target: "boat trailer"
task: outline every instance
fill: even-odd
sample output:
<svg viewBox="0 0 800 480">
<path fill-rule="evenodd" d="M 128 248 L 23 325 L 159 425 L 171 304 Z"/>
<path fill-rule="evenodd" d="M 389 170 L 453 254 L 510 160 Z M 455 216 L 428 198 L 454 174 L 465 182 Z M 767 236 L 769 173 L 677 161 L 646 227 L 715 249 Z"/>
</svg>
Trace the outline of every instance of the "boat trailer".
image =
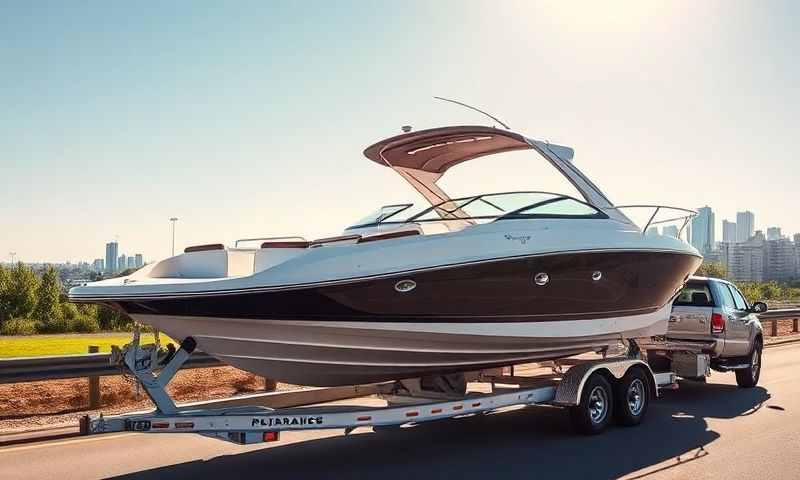
<svg viewBox="0 0 800 480">
<path fill-rule="evenodd" d="M 184 339 L 179 349 L 161 350 L 157 334 L 155 344 L 140 345 L 138 328 L 130 344 L 112 353 L 112 360 L 136 378 L 157 408 L 152 412 L 109 416 L 85 416 L 80 421 L 81 434 L 88 435 L 117 432 L 168 433 L 194 433 L 239 444 L 248 444 L 277 441 L 282 431 L 293 431 L 343 428 L 346 435 L 360 427 L 400 427 L 423 422 L 481 414 L 517 406 L 545 405 L 569 408 L 574 427 L 581 433 L 593 434 L 602 432 L 614 420 L 625 425 L 637 425 L 643 418 L 651 399 L 663 389 L 677 389 L 676 376 L 672 372 L 654 373 L 646 362 L 642 360 L 634 343 L 627 355 L 589 360 L 575 359 L 547 363 L 551 372 L 534 376 L 519 376 L 504 374 L 502 368 L 472 373 L 471 378 L 486 385 L 489 393 L 471 392 L 458 396 L 444 394 L 427 396 L 421 391 L 407 388 L 408 382 L 384 383 L 381 397 L 388 402 L 386 407 L 326 405 L 277 409 L 260 406 L 249 406 L 208 409 L 178 407 L 166 391 L 166 386 L 197 346 L 192 337 Z"/>
</svg>

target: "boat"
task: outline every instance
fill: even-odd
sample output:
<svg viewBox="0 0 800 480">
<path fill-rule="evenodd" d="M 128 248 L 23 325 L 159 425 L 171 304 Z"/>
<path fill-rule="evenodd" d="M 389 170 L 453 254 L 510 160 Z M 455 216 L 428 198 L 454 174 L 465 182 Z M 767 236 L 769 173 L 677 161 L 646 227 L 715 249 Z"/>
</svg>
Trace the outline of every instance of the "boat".
<svg viewBox="0 0 800 480">
<path fill-rule="evenodd" d="M 416 212 L 411 204 L 387 205 L 344 230 L 341 235 L 309 241 L 301 237 L 258 238 L 256 246 L 201 245 L 187 248 L 183 253 L 145 266 L 131 275 L 77 286 L 68 291 L 70 301 L 108 305 L 179 340 L 192 336 L 198 348 L 230 365 L 286 383 L 314 386 L 349 385 L 432 376 L 560 358 L 608 348 L 624 340 L 665 334 L 672 300 L 700 264 L 702 255 L 678 237 L 645 234 L 656 215 L 641 229 L 573 164 L 573 149 L 530 138 L 507 129 L 465 125 L 406 132 L 371 145 L 363 152 L 368 159 L 399 174 L 431 204 Z M 492 193 L 452 199 L 437 183 L 448 170 L 464 162 L 516 150 L 532 150 L 564 176 L 580 195 L 533 191 Z M 693 212 L 679 209 L 684 226 Z M 652 206 L 656 213 L 672 207 Z"/>
</svg>

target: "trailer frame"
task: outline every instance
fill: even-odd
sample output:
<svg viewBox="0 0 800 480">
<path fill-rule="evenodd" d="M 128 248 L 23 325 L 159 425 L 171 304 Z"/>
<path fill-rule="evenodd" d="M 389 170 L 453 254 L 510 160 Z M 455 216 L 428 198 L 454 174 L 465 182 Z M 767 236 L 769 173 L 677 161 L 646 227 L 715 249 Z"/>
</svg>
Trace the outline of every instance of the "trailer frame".
<svg viewBox="0 0 800 480">
<path fill-rule="evenodd" d="M 612 408 L 613 404 L 621 401 L 616 386 L 636 370 L 638 378 L 646 380 L 645 397 L 645 406 L 664 389 L 677 387 L 675 374 L 671 372 L 655 373 L 641 357 L 634 341 L 625 355 L 598 359 L 551 362 L 551 373 L 532 377 L 521 377 L 489 371 L 471 372 L 474 379 L 489 385 L 490 393 L 470 392 L 462 396 L 442 395 L 449 398 L 429 398 L 397 388 L 400 384 L 385 384 L 382 395 L 389 405 L 382 407 L 326 405 L 277 409 L 260 406 L 248 406 L 213 409 L 182 408 L 177 406 L 166 391 L 166 386 L 195 349 L 196 343 L 193 338 L 187 337 L 176 352 L 173 348 L 164 355 L 157 333 L 155 344 L 140 345 L 138 328 L 130 344 L 112 353 L 112 359 L 135 377 L 156 406 L 153 412 L 109 416 L 85 416 L 80 421 L 81 433 L 87 435 L 116 432 L 167 433 L 195 433 L 239 444 L 277 441 L 282 431 L 295 431 L 344 428 L 346 435 L 360 427 L 401 427 L 411 424 L 486 413 L 517 406 L 542 405 L 566 407 L 578 413 L 587 408 L 597 408 L 601 403 L 606 410 L 602 425 L 587 424 L 576 426 L 584 433 L 601 433 L 616 413 Z M 591 379 L 603 389 L 610 390 L 603 384 L 616 387 L 594 399 L 584 388 Z M 642 418 L 629 418 L 626 424 L 637 424 Z"/>
</svg>

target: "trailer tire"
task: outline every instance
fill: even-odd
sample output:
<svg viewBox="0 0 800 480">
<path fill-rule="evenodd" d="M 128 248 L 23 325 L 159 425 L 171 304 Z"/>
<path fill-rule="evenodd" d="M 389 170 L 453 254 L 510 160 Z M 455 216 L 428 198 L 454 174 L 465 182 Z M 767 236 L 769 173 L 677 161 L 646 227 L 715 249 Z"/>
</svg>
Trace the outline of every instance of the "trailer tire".
<svg viewBox="0 0 800 480">
<path fill-rule="evenodd" d="M 756 386 L 760 377 L 761 366 L 762 362 L 762 343 L 760 339 L 756 338 L 749 356 L 750 366 L 745 369 L 735 370 L 737 385 L 742 388 L 751 388 Z"/>
<path fill-rule="evenodd" d="M 634 426 L 639 424 L 643 419 L 648 409 L 651 397 L 650 384 L 646 375 L 642 368 L 637 367 L 633 367 L 617 382 L 615 394 L 615 418 L 620 425 L 627 426 Z"/>
<path fill-rule="evenodd" d="M 612 386 L 602 374 L 596 372 L 591 374 L 584 385 L 579 404 L 570 408 L 570 417 L 573 428 L 579 433 L 590 435 L 602 433 L 609 425 L 613 416 L 614 394 Z"/>
</svg>

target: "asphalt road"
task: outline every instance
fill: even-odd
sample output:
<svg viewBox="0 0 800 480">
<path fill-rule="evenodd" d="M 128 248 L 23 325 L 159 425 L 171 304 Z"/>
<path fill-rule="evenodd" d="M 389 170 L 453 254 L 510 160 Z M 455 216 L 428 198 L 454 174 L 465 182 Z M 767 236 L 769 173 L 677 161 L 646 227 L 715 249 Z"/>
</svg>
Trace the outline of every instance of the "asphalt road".
<svg viewBox="0 0 800 480">
<path fill-rule="evenodd" d="M 378 478 L 385 479 L 455 478 L 460 479 L 481 478 L 628 478 L 671 479 L 800 478 L 800 343 L 766 349 L 760 386 L 753 389 L 737 389 L 732 374 L 714 374 L 708 384 L 682 383 L 680 390 L 668 392 L 653 404 L 644 424 L 631 428 L 616 427 L 597 437 L 581 437 L 570 432 L 565 412 L 557 409 L 536 407 L 477 417 L 436 422 L 389 432 L 357 431 L 345 438 L 341 430 L 283 434 L 280 442 L 243 447 L 193 435 L 114 434 L 0 448 L 0 479 L 160 478 L 223 479 L 251 477 L 318 478 Z"/>
</svg>

